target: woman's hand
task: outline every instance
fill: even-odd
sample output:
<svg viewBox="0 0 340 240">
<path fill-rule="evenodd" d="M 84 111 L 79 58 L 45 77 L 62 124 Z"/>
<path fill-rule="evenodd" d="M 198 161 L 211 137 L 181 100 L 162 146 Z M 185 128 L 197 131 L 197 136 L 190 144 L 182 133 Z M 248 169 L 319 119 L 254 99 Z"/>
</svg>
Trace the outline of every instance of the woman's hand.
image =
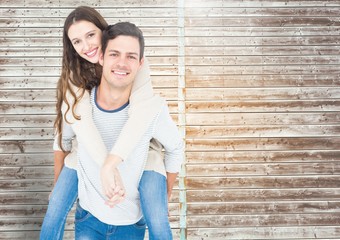
<svg viewBox="0 0 340 240">
<path fill-rule="evenodd" d="M 112 155 L 111 156 L 111 153 L 105 161 L 101 169 L 101 180 L 102 184 L 103 192 L 108 199 L 105 203 L 112 208 L 113 207 L 117 204 L 121 202 L 125 199 L 125 189 L 119 172 L 117 168 L 117 167 L 122 161 L 118 156 Z"/>
</svg>

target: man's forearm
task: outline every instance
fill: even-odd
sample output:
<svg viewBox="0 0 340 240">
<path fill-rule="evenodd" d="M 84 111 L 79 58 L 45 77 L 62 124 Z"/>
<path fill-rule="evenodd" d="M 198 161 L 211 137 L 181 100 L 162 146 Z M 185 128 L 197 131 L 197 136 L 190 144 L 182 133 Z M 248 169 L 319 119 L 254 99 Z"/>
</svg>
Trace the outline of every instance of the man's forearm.
<svg viewBox="0 0 340 240">
<path fill-rule="evenodd" d="M 167 188 L 168 200 L 170 199 L 173 187 L 177 177 L 178 173 L 171 173 L 167 172 L 166 175 L 167 173 Z"/>
</svg>

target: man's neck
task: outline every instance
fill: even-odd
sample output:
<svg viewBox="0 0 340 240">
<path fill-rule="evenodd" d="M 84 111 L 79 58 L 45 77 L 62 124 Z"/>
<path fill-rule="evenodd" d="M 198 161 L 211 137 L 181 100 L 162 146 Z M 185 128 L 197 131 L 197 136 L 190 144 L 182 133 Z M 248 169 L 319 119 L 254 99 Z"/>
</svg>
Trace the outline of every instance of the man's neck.
<svg viewBox="0 0 340 240">
<path fill-rule="evenodd" d="M 128 102 L 129 100 L 130 95 L 131 91 L 131 88 L 126 89 L 112 88 L 109 87 L 104 84 L 100 84 L 98 87 L 97 92 L 96 91 L 97 96 L 96 97 L 97 103 L 102 109 L 107 110 L 109 111 L 118 109 Z"/>
</svg>

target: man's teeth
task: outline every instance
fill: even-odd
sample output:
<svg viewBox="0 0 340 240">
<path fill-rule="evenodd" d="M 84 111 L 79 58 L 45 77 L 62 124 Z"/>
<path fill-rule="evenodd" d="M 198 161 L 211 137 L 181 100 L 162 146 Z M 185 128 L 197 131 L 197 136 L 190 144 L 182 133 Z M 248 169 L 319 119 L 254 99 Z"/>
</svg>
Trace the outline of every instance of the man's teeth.
<svg viewBox="0 0 340 240">
<path fill-rule="evenodd" d="M 125 72 L 119 72 L 115 71 L 116 74 L 123 75 L 127 75 L 127 73 Z"/>
</svg>

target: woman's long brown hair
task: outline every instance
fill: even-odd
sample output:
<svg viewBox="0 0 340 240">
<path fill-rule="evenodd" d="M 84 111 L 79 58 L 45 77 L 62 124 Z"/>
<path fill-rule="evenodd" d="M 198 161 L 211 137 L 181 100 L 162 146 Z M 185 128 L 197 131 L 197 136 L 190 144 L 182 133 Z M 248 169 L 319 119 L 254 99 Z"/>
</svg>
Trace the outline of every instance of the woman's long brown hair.
<svg viewBox="0 0 340 240">
<path fill-rule="evenodd" d="M 73 46 L 68 36 L 68 31 L 71 25 L 76 22 L 84 20 L 92 23 L 103 31 L 108 25 L 102 16 L 93 8 L 84 6 L 78 7 L 69 14 L 65 21 L 63 31 L 63 46 L 62 71 L 57 86 L 57 98 L 56 109 L 57 115 L 55 121 L 54 126 L 58 135 L 58 142 L 61 149 L 63 150 L 62 143 L 62 125 L 63 121 L 67 121 L 65 116 L 71 110 L 75 119 L 80 120 L 80 116 L 75 113 L 76 105 L 83 96 L 85 91 L 91 89 L 99 83 L 101 74 L 98 71 L 98 65 L 87 61 L 78 55 Z M 67 92 L 74 98 L 72 109 L 66 97 Z M 67 108 L 64 118 L 61 109 L 63 102 L 67 105 Z M 82 89 L 82 92 L 76 94 L 72 86 Z"/>
</svg>

